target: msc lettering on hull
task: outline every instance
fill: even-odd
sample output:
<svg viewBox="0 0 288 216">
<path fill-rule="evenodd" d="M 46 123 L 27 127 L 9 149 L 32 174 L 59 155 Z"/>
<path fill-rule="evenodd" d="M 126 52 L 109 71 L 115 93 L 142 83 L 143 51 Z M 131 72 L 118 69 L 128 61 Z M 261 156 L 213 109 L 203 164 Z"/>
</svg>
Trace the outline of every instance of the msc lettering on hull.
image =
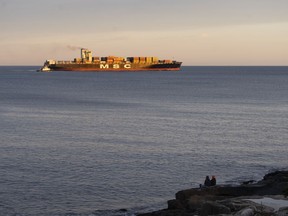
<svg viewBox="0 0 288 216">
<path fill-rule="evenodd" d="M 109 69 L 110 68 L 109 64 L 100 64 L 100 68 L 103 69 Z M 110 66 L 114 69 L 119 69 L 120 67 L 120 65 L 118 64 L 114 64 Z M 130 69 L 131 67 L 131 65 L 129 64 L 124 64 L 124 68 L 126 69 Z"/>
</svg>

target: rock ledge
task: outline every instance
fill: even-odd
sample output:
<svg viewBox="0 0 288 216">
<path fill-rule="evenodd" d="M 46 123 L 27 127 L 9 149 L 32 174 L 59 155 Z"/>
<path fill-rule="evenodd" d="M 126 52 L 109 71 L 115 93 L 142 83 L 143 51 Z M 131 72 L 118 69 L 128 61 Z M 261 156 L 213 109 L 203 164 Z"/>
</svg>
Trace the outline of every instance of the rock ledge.
<svg viewBox="0 0 288 216">
<path fill-rule="evenodd" d="M 199 188 L 195 188 L 184 190 L 177 192 L 174 199 L 168 201 L 168 208 L 154 212 L 141 214 L 137 216 L 188 216 L 197 215 L 201 216 L 216 215 L 255 216 L 253 215 L 266 216 L 270 215 L 281 216 L 288 215 L 288 204 L 278 209 L 272 208 L 271 206 L 260 204 L 256 202 L 253 202 L 253 199 L 259 199 L 267 197 L 277 200 L 283 203 L 288 203 L 287 195 L 288 187 L 288 171 L 277 171 L 265 175 L 262 180 L 255 183 L 252 181 L 247 181 L 240 185 L 219 185 L 211 187 Z"/>
</svg>

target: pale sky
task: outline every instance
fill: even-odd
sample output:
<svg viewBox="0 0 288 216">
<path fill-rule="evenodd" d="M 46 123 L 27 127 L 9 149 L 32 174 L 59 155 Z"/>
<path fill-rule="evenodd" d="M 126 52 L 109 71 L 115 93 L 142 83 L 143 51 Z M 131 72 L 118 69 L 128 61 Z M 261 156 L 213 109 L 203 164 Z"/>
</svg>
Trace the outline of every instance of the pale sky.
<svg viewBox="0 0 288 216">
<path fill-rule="evenodd" d="M 94 56 L 157 56 L 161 59 L 172 59 L 182 61 L 184 65 L 288 65 L 288 0 L 0 0 L 0 65 L 42 65 L 46 59 L 67 60 L 80 57 L 80 51 L 75 47 L 82 47 L 90 49 Z"/>
</svg>

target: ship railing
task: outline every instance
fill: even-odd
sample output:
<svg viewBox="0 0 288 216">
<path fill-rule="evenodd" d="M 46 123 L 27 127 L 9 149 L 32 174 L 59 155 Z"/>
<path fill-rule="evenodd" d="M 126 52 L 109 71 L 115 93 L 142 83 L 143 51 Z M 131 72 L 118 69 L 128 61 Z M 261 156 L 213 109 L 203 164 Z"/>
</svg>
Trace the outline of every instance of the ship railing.
<svg viewBox="0 0 288 216">
<path fill-rule="evenodd" d="M 73 64 L 75 62 L 71 61 L 57 61 L 57 64 Z"/>
</svg>

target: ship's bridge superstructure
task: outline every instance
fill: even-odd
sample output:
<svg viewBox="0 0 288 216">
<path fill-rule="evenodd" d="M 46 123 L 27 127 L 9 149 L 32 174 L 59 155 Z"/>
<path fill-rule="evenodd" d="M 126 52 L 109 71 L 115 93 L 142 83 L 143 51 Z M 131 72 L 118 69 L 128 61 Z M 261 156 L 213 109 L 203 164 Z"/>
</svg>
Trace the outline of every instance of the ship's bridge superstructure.
<svg viewBox="0 0 288 216">
<path fill-rule="evenodd" d="M 82 60 L 86 60 L 88 62 L 92 62 L 92 52 L 90 50 L 83 48 L 81 48 L 81 58 Z"/>
</svg>

